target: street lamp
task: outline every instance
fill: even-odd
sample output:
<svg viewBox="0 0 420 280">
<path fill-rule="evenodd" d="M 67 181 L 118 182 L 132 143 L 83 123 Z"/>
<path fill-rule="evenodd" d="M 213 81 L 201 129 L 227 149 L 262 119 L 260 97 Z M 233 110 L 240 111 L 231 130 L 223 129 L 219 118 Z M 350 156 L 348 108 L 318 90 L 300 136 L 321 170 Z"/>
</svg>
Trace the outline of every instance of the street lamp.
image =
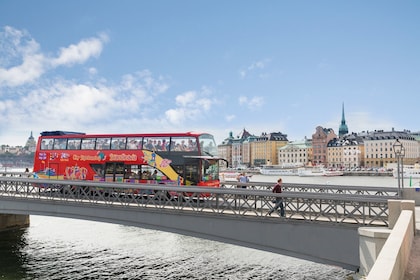
<svg viewBox="0 0 420 280">
<path fill-rule="evenodd" d="M 400 159 L 403 154 L 405 151 L 403 146 L 401 142 L 400 143 L 398 138 L 393 145 L 393 149 L 397 160 L 397 171 L 398 189 L 398 194 L 399 198 L 401 196 L 401 192 L 400 171 Z"/>
<path fill-rule="evenodd" d="M 404 146 L 402 146 L 401 151 L 400 159 L 401 163 L 401 188 L 404 189 L 404 173 L 403 168 L 404 166 L 403 161 L 405 154 L 405 150 Z"/>
</svg>

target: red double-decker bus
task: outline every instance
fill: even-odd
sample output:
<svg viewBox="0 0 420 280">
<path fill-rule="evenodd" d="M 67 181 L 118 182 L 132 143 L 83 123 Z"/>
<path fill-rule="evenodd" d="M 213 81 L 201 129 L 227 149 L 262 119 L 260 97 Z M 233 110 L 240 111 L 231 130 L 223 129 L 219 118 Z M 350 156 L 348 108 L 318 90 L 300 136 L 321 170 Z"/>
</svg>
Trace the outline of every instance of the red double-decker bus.
<svg viewBox="0 0 420 280">
<path fill-rule="evenodd" d="M 194 185 L 199 186 L 218 187 L 220 183 L 219 178 L 219 161 L 224 159 L 217 157 L 217 147 L 213 136 L 207 133 L 196 133 L 192 132 L 178 133 L 118 134 L 89 134 L 77 132 L 55 131 L 44 131 L 39 138 L 35 155 L 33 172 L 40 178 L 71 180 L 82 180 L 160 184 Z"/>
</svg>

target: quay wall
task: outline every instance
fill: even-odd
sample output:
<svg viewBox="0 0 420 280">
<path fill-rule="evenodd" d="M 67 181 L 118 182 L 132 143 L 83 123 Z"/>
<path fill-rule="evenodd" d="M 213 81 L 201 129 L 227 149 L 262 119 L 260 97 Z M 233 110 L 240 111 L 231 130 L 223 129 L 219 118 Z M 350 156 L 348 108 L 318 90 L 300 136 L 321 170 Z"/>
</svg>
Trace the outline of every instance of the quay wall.
<svg viewBox="0 0 420 280">
<path fill-rule="evenodd" d="M 353 171 L 355 172 L 349 171 L 344 171 L 344 176 L 382 176 L 393 177 L 392 172 L 385 172 L 367 171 Z"/>
<path fill-rule="evenodd" d="M 30 220 L 29 215 L 6 214 L 5 214 L 0 214 L 0 231 L 8 230 L 25 227 L 29 226 L 30 222 Z"/>
</svg>

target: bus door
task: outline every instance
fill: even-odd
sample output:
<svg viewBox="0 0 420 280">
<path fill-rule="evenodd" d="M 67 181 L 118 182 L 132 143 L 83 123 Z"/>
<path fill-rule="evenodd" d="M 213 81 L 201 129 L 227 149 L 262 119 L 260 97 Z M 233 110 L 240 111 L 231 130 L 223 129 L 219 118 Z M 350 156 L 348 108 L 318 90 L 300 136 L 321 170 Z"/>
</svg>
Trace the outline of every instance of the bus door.
<svg viewBox="0 0 420 280">
<path fill-rule="evenodd" d="M 192 185 L 196 186 L 200 180 L 199 177 L 199 171 L 198 164 L 196 163 L 192 164 L 188 164 L 187 161 L 184 167 L 184 177 L 186 181 L 186 184 Z"/>
<path fill-rule="evenodd" d="M 124 163 L 120 162 L 107 162 L 105 168 L 105 181 L 110 182 L 122 182 L 124 181 L 125 167 Z"/>
</svg>

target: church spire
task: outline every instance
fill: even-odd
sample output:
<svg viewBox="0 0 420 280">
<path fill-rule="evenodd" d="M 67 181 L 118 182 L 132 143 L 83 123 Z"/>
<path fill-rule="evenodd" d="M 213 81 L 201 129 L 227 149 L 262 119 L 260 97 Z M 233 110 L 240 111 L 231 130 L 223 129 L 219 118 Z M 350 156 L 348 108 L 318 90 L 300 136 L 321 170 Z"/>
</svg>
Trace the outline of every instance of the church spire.
<svg viewBox="0 0 420 280">
<path fill-rule="evenodd" d="M 342 108 L 342 118 L 341 123 L 339 127 L 339 137 L 341 137 L 347 134 L 348 134 L 348 128 L 346 124 L 344 110 L 344 103 L 343 101 Z"/>
</svg>

